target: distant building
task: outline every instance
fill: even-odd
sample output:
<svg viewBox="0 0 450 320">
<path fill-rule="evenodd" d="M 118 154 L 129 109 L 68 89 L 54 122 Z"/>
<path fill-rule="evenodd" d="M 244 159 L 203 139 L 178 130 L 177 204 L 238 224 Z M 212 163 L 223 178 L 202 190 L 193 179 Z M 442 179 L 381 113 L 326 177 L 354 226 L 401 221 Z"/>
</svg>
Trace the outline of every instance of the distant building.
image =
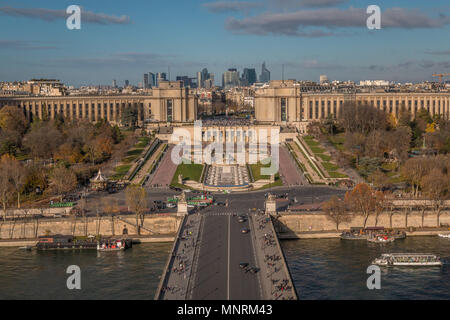
<svg viewBox="0 0 450 320">
<path fill-rule="evenodd" d="M 159 86 L 160 82 L 165 81 L 167 81 L 167 75 L 168 74 L 159 72 L 157 73 L 156 86 L 160 87 Z"/>
<path fill-rule="evenodd" d="M 321 86 L 323 84 L 329 83 L 329 81 L 327 75 L 320 75 L 320 78 L 319 78 Z"/>
<path fill-rule="evenodd" d="M 117 88 L 117 84 L 116 80 L 113 80 L 112 85 L 113 88 Z"/>
<path fill-rule="evenodd" d="M 149 88 L 149 74 L 147 73 L 144 74 L 143 84 L 143 88 L 145 89 Z"/>
<path fill-rule="evenodd" d="M 270 80 L 270 72 L 266 67 L 266 63 L 264 62 L 263 61 L 262 68 L 259 81 L 262 83 L 268 83 Z"/>
<path fill-rule="evenodd" d="M 129 86 L 129 80 L 125 80 L 124 82 L 124 86 L 127 87 Z"/>
<path fill-rule="evenodd" d="M 235 68 L 231 68 L 223 74 L 222 84 L 223 88 L 228 89 L 239 86 L 240 82 L 239 72 Z"/>
<path fill-rule="evenodd" d="M 149 87 L 152 88 L 156 86 L 156 75 L 154 73 L 150 72 L 148 73 L 149 77 Z"/>
<path fill-rule="evenodd" d="M 250 69 L 248 68 L 244 68 L 241 81 L 241 85 L 246 86 L 250 86 L 257 82 L 257 77 L 256 72 L 254 68 Z"/>
</svg>

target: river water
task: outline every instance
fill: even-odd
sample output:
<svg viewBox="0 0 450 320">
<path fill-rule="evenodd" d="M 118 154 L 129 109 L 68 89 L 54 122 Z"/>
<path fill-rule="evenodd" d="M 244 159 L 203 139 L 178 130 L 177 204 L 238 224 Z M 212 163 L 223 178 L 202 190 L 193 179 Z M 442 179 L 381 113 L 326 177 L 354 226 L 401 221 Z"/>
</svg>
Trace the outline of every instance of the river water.
<svg viewBox="0 0 450 320">
<path fill-rule="evenodd" d="M 0 248 L 0 299 L 153 299 L 165 263 L 172 245 L 168 243 L 157 243 L 136 245 L 131 249 L 123 252 L 69 251 L 51 251 L 43 252 L 18 250 L 18 248 Z M 371 260 L 386 252 L 416 252 L 435 253 L 450 262 L 450 240 L 433 237 L 412 237 L 383 246 L 371 244 L 364 241 L 342 241 L 338 239 L 319 239 L 288 241 L 283 241 L 282 246 L 300 299 L 450 299 L 450 266 L 426 268 L 382 268 L 381 290 L 368 290 L 366 284 L 367 277 L 366 270 Z M 68 290 L 66 284 L 67 277 L 66 270 L 69 265 L 78 265 L 81 269 L 81 290 Z"/>
</svg>

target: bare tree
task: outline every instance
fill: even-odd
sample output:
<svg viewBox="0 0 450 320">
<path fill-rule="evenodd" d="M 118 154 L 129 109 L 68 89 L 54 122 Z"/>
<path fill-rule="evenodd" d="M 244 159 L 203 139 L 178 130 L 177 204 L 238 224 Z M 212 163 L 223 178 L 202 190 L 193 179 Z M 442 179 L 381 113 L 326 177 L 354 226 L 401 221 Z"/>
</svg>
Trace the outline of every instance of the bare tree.
<svg viewBox="0 0 450 320">
<path fill-rule="evenodd" d="M 401 169 L 402 174 L 412 186 L 413 192 L 414 197 L 417 197 L 419 192 L 419 188 L 421 185 L 423 177 L 427 174 L 428 170 L 428 166 L 427 159 L 423 158 L 411 158 L 405 162 Z"/>
<path fill-rule="evenodd" d="M 102 198 L 103 206 L 103 211 L 104 211 L 106 215 L 110 216 L 111 220 L 111 230 L 113 237 L 115 234 L 115 229 L 114 225 L 115 221 L 115 216 L 119 211 L 119 207 L 116 199 L 114 198 L 110 199 L 106 198 Z"/>
<path fill-rule="evenodd" d="M 60 201 L 62 201 L 64 194 L 71 191 L 76 188 L 77 184 L 77 178 L 75 174 L 72 170 L 68 169 L 63 166 L 59 166 L 54 169 L 53 170 L 50 177 L 50 183 L 52 187 L 55 191 L 60 197 Z"/>
<path fill-rule="evenodd" d="M 11 178 L 11 182 L 14 187 L 15 191 L 17 195 L 17 208 L 20 208 L 20 195 L 22 191 L 22 189 L 25 183 L 26 174 L 26 170 L 20 163 L 20 162 L 15 159 L 11 162 L 10 167 L 10 169 L 9 167 Z"/>
<path fill-rule="evenodd" d="M 125 189 L 126 201 L 130 211 L 134 212 L 136 216 L 136 224 L 137 232 L 140 236 L 140 230 L 143 224 L 144 216 L 145 211 L 148 205 L 147 196 L 146 190 L 142 187 L 137 185 L 130 185 Z M 139 224 L 139 219 L 141 220 L 141 224 Z"/>
<path fill-rule="evenodd" d="M 350 214 L 344 201 L 343 201 L 336 196 L 332 196 L 322 207 L 326 214 L 326 218 L 331 221 L 335 223 L 337 232 L 339 229 L 339 225 L 344 222 L 349 222 L 352 218 Z"/>
<path fill-rule="evenodd" d="M 10 169 L 13 159 L 10 155 L 5 155 L 0 158 L 0 200 L 2 204 L 3 210 L 3 217 L 6 221 L 7 210 L 7 206 L 11 199 L 13 195 L 13 189 L 14 187 L 11 180 L 11 174 Z"/>
<path fill-rule="evenodd" d="M 440 216 L 442 212 L 443 204 L 443 200 L 448 196 L 449 192 L 449 187 L 450 183 L 448 174 L 437 168 L 434 168 L 427 176 L 423 177 L 422 182 L 425 195 L 431 200 L 434 213 L 436 214 L 437 220 L 437 227 L 440 227 Z"/>
<path fill-rule="evenodd" d="M 364 221 L 364 228 L 366 227 L 367 221 L 370 215 L 373 214 L 376 209 L 376 198 L 372 189 L 366 184 L 362 183 L 356 185 L 352 191 L 348 191 L 345 196 L 345 201 L 348 206 L 363 217 Z"/>
</svg>

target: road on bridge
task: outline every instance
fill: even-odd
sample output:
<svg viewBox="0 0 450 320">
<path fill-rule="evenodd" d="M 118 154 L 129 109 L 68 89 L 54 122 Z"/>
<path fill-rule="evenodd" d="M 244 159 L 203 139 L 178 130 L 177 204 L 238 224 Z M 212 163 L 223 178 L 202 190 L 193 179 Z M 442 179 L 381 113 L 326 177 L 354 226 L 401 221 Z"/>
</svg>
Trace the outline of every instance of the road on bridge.
<svg viewBox="0 0 450 320">
<path fill-rule="evenodd" d="M 231 215 L 220 215 L 210 212 L 203 212 L 204 218 L 204 223 L 200 232 L 200 244 L 199 253 L 194 264 L 192 276 L 194 280 L 189 298 L 196 300 L 258 300 L 262 299 L 262 293 L 259 273 L 254 274 L 250 272 L 246 272 L 238 265 L 242 262 L 248 263 L 251 267 L 255 266 L 255 252 L 251 235 L 252 230 L 248 223 L 248 219 L 242 223 L 238 222 L 238 217 Z M 242 229 L 250 229 L 249 234 L 241 233 Z"/>
</svg>

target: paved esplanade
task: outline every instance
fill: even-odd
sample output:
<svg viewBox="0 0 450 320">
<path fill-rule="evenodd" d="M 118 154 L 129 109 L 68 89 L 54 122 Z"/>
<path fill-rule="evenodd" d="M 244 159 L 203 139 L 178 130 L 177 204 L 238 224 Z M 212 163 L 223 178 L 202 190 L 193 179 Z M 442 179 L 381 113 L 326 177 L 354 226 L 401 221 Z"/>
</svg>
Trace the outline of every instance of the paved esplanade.
<svg viewBox="0 0 450 320">
<path fill-rule="evenodd" d="M 164 272 L 157 299 L 196 300 L 259 300 L 282 299 L 296 299 L 295 291 L 269 216 L 262 214 L 258 215 L 255 210 L 250 213 L 236 211 L 232 212 L 225 206 L 219 213 L 213 206 L 204 210 L 200 215 L 196 214 L 187 216 L 179 232 L 179 236 L 172 252 L 168 266 Z M 256 273 L 241 267 L 240 263 L 247 263 L 249 267 L 258 268 Z M 239 222 L 239 215 L 245 216 L 244 222 Z M 242 229 L 249 229 L 249 233 L 243 233 Z"/>
</svg>

